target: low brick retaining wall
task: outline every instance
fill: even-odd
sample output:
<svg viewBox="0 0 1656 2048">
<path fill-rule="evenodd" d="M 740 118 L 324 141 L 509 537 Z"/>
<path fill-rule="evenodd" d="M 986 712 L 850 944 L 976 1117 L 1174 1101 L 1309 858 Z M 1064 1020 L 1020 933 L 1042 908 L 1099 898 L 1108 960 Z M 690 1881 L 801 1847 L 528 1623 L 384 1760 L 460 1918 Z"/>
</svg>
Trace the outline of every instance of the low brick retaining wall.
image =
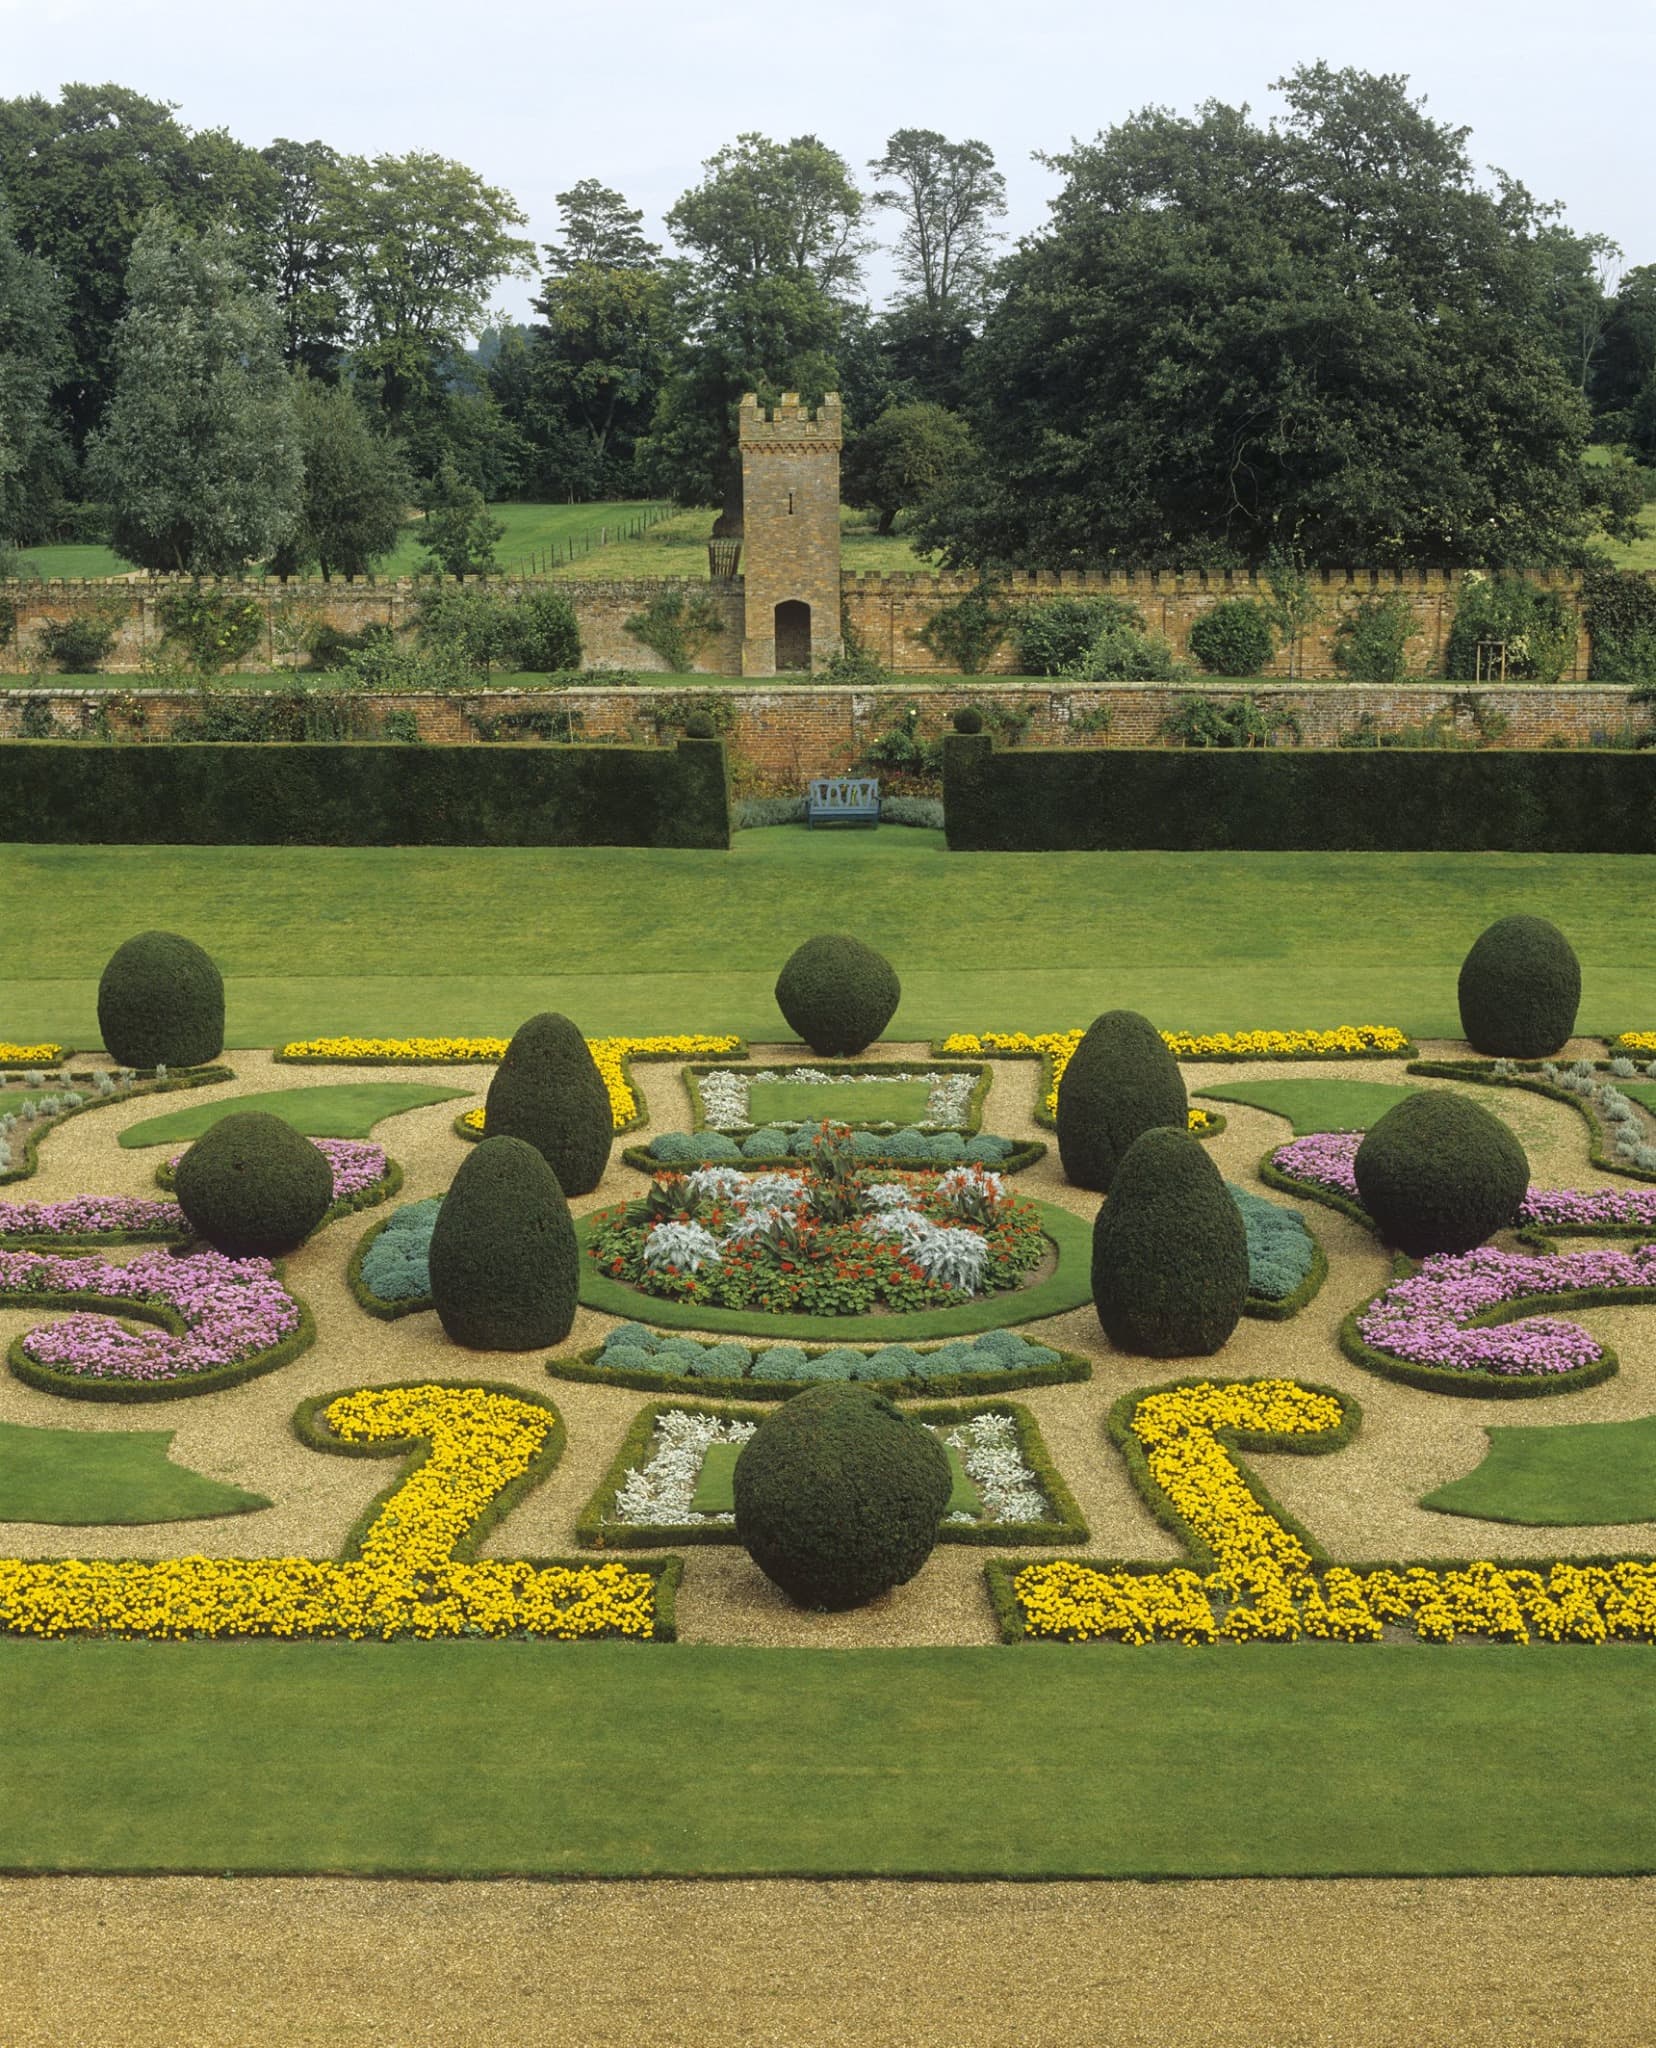
<svg viewBox="0 0 1656 2048">
<path fill-rule="evenodd" d="M 713 696 L 732 714 L 727 739 L 734 758 L 765 780 L 802 785 L 812 775 L 844 772 L 856 765 L 869 744 L 917 707 L 920 734 L 941 734 L 957 706 L 992 703 L 1029 715 L 1026 745 L 1158 745 L 1163 721 L 1192 688 L 1220 702 L 1241 693 L 1214 678 L 1182 685 L 1134 684 L 1089 687 L 1013 686 L 984 679 L 857 688 L 810 683 L 745 685 L 665 676 L 661 688 L 581 686 L 549 691 L 495 691 L 456 696 L 405 694 L 357 698 L 366 738 L 389 712 L 413 712 L 422 740 L 471 743 L 492 723 L 497 737 L 533 736 L 511 721 L 541 714 L 567 715 L 577 738 L 640 744 L 675 735 L 686 699 Z M 1290 710 L 1299 721 L 1306 746 L 1331 746 L 1369 717 L 1382 733 L 1445 717 L 1468 736 L 1506 721 L 1495 744 L 1519 748 L 1613 743 L 1648 722 L 1625 686 L 1590 684 L 1485 688 L 1434 683 L 1386 686 L 1339 684 L 1264 685 L 1249 692 L 1264 711 Z M 199 714 L 200 699 L 162 690 L 47 687 L 0 690 L 0 736 L 166 739 L 178 719 Z M 262 693 L 237 686 L 235 702 L 257 702 Z M 1107 711 L 1108 735 L 1084 728 Z"/>
</svg>

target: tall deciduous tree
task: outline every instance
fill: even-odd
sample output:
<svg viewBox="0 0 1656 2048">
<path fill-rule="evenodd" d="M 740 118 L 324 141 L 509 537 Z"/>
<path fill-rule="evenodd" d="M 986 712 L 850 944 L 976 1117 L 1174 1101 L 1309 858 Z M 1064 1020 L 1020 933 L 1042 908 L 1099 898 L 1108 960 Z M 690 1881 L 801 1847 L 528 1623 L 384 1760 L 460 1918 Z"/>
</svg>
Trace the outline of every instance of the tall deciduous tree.
<svg viewBox="0 0 1656 2048">
<path fill-rule="evenodd" d="M 192 132 L 176 121 L 174 108 L 120 86 L 66 84 L 55 102 L 38 95 L 0 102 L 0 184 L 10 201 L 20 247 L 48 260 L 67 290 L 70 356 L 55 398 L 78 445 L 100 416 L 109 396 L 114 331 L 124 305 L 129 257 L 138 227 L 152 209 L 164 205 L 181 226 L 202 229 L 219 222 L 239 225 L 250 263 L 257 261 L 258 229 L 270 210 L 274 173 L 257 155 L 221 130 Z"/>
<path fill-rule="evenodd" d="M 660 247 L 646 239 L 642 231 L 643 210 L 629 208 L 623 194 L 589 178 L 554 196 L 561 215 L 561 237 L 545 246 L 548 272 L 557 277 L 587 266 L 604 271 L 652 269 L 660 259 Z"/>
<path fill-rule="evenodd" d="M 399 450 L 385 435 L 374 432 L 349 387 L 300 377 L 293 388 L 294 420 L 303 467 L 299 510 L 293 532 L 274 560 L 279 572 L 288 575 L 315 562 L 326 582 L 337 572 L 349 579 L 367 572 L 396 546 L 413 487 Z"/>
<path fill-rule="evenodd" d="M 907 298 L 939 326 L 970 322 L 983 308 L 995 243 L 1002 238 L 992 224 L 1006 212 L 1005 182 L 987 145 L 976 139 L 953 143 L 935 130 L 904 128 L 891 134 L 882 155 L 868 166 L 883 181 L 871 196 L 876 207 L 896 211 L 901 223 L 895 254 L 898 273 L 907 288 Z"/>
<path fill-rule="evenodd" d="M 877 511 L 879 532 L 890 533 L 898 511 L 916 506 L 953 481 L 969 464 L 972 452 L 971 433 L 962 418 L 928 401 L 913 401 L 888 407 L 850 442 L 845 456 L 843 493 L 848 503 Z"/>
<path fill-rule="evenodd" d="M 1259 562 L 1277 545 L 1325 562 L 1520 563 L 1556 558 L 1579 546 L 1593 519 L 1581 460 L 1589 419 L 1549 330 L 1533 243 L 1545 217 L 1519 185 L 1480 189 L 1466 153 L 1466 131 L 1431 120 L 1402 79 L 1312 65 L 1282 81 L 1287 117 L 1262 127 L 1245 110 L 1209 102 L 1191 119 L 1152 109 L 1053 162 L 1066 178 L 1049 231 L 1026 242 L 1003 270 L 1005 292 L 971 358 L 972 419 L 985 455 L 970 484 L 922 526 L 958 560 L 1037 564 Z"/>
<path fill-rule="evenodd" d="M 329 196 L 342 167 L 338 153 L 321 141 L 299 142 L 280 137 L 260 153 L 276 177 L 266 229 L 265 275 L 281 317 L 284 355 L 288 367 L 331 382 L 337 375 L 348 332 L 341 245 L 329 220 Z"/>
<path fill-rule="evenodd" d="M 508 193 L 487 184 L 465 166 L 432 153 L 344 160 L 331 180 L 320 224 L 338 246 L 349 303 L 354 363 L 359 375 L 376 383 L 389 416 L 396 422 L 417 398 L 440 387 L 444 366 L 483 324 L 494 285 L 508 275 L 525 273 L 534 247 L 512 232 L 526 218 Z"/>
<path fill-rule="evenodd" d="M 298 511 L 303 464 L 294 425 L 291 383 L 282 365 L 279 322 L 272 302 L 249 287 L 229 230 L 219 227 L 197 237 L 164 214 L 155 214 L 135 239 L 127 276 L 127 305 L 114 340 L 115 390 L 103 424 L 89 443 L 88 474 L 110 505 L 112 544 L 131 561 L 154 570 L 223 575 L 269 556 L 291 531 Z"/>
<path fill-rule="evenodd" d="M 24 254 L 17 245 L 4 199 L 0 196 L 0 545 L 40 539 L 63 497 L 73 467 L 68 448 L 50 407 L 51 388 L 70 357 L 63 294 L 46 261 Z"/>
<path fill-rule="evenodd" d="M 844 158 L 811 135 L 780 143 L 750 132 L 705 161 L 703 182 L 682 196 L 666 217 L 675 241 L 694 255 L 685 295 L 686 336 L 677 366 L 657 405 L 648 454 L 650 474 L 682 502 L 721 505 L 721 530 L 740 531 L 740 483 L 735 408 L 746 389 L 772 397 L 786 387 L 816 396 L 832 379 L 845 298 L 857 285 L 867 243 L 861 231 L 865 201 Z"/>
</svg>

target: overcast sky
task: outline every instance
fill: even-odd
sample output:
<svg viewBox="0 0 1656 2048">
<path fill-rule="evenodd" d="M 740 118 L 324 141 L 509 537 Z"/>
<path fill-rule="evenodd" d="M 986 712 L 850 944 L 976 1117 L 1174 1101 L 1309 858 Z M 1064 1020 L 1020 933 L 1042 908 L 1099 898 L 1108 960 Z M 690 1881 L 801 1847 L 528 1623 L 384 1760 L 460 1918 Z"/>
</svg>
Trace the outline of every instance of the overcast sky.
<svg viewBox="0 0 1656 2048">
<path fill-rule="evenodd" d="M 516 197 L 538 242 L 557 232 L 556 192 L 588 176 L 624 191 L 659 238 L 661 214 L 698 175 L 700 161 L 745 129 L 780 138 L 814 131 L 860 172 L 897 126 L 923 126 L 989 143 L 1007 179 L 1012 236 L 1040 226 L 1055 182 L 1030 153 L 1064 148 L 1152 102 L 1186 112 L 1208 96 L 1270 109 L 1269 82 L 1302 61 L 1405 72 L 1437 118 L 1471 127 L 1474 162 L 1499 165 L 1544 199 L 1564 202 L 1571 226 L 1613 235 L 1631 263 L 1656 261 L 1649 116 L 1656 89 L 1656 0 L 1585 10 L 1537 0 L 1377 0 L 1360 10 L 1307 0 L 1046 0 L 1045 6 L 982 0 L 841 0 L 829 10 L 733 0 L 536 0 L 276 0 L 0 0 L 0 96 L 55 92 L 66 80 L 113 81 L 175 104 L 189 127 L 224 126 L 248 144 L 317 137 L 348 154 L 428 150 L 461 160 Z M 522 314 L 530 288 L 506 286 L 500 304 Z"/>
</svg>

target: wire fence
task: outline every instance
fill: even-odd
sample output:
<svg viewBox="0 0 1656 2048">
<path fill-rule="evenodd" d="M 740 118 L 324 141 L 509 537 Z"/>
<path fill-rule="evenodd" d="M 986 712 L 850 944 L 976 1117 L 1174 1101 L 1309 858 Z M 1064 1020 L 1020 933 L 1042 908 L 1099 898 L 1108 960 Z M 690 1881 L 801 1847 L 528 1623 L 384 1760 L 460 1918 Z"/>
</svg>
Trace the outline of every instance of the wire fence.
<svg viewBox="0 0 1656 2048">
<path fill-rule="evenodd" d="M 549 576 L 557 569 L 613 545 L 641 538 L 650 528 L 673 514 L 676 508 L 667 502 L 649 504 L 635 512 L 630 512 L 536 548 L 495 572 L 508 580 L 526 580 Z"/>
</svg>

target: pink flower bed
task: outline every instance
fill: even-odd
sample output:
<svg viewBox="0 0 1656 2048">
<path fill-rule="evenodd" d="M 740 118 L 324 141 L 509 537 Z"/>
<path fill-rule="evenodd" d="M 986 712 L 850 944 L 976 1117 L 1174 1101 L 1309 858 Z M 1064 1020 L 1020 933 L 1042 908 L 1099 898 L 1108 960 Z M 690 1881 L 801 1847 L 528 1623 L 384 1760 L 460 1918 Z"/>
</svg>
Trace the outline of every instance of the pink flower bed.
<svg viewBox="0 0 1656 2048">
<path fill-rule="evenodd" d="M 144 1382 L 179 1380 L 246 1362 L 298 1329 L 301 1309 L 276 1278 L 268 1259 L 236 1259 L 206 1249 L 181 1258 L 158 1248 L 120 1265 L 97 1257 L 0 1250 L 0 1300 L 19 1293 L 93 1294 L 172 1310 L 185 1326 L 182 1336 L 160 1328 L 128 1329 L 109 1315 L 87 1310 L 29 1331 L 20 1342 L 29 1360 L 54 1371 L 101 1380 Z"/>
<path fill-rule="evenodd" d="M 1519 1213 L 1519 1223 L 1566 1231 L 1611 1228 L 1656 1228 L 1656 1185 L 1636 1185 L 1579 1190 L 1543 1188 L 1531 1185 Z M 1284 1175 L 1329 1189 L 1353 1201 L 1360 1201 L 1354 1170 L 1355 1156 L 1363 1138 L 1361 1133 L 1324 1133 L 1300 1138 L 1275 1150 L 1271 1161 Z"/>
<path fill-rule="evenodd" d="M 1559 1254 L 1520 1254 L 1482 1247 L 1467 1253 L 1436 1255 L 1424 1261 L 1418 1273 L 1390 1285 L 1359 1314 L 1356 1327 L 1365 1344 L 1405 1361 L 1425 1366 L 1511 1377 L 1565 1374 L 1596 1362 L 1604 1351 L 1587 1330 L 1561 1319 L 1539 1316 L 1496 1327 L 1468 1328 L 1477 1315 L 1522 1297 L 1575 1291 L 1656 1288 L 1656 1244 L 1627 1251 L 1603 1248 Z"/>
<path fill-rule="evenodd" d="M 85 1195 L 54 1202 L 0 1203 L 0 1239 L 46 1237 L 76 1238 L 118 1233 L 171 1239 L 185 1234 L 186 1226 L 176 1200 L 137 1197 Z M 311 1141 L 327 1156 L 333 1175 L 333 1198 L 336 1202 L 372 1189 L 387 1176 L 388 1160 L 382 1147 L 365 1141 L 322 1139 Z M 168 1162 L 175 1168 L 180 1154 Z"/>
</svg>

